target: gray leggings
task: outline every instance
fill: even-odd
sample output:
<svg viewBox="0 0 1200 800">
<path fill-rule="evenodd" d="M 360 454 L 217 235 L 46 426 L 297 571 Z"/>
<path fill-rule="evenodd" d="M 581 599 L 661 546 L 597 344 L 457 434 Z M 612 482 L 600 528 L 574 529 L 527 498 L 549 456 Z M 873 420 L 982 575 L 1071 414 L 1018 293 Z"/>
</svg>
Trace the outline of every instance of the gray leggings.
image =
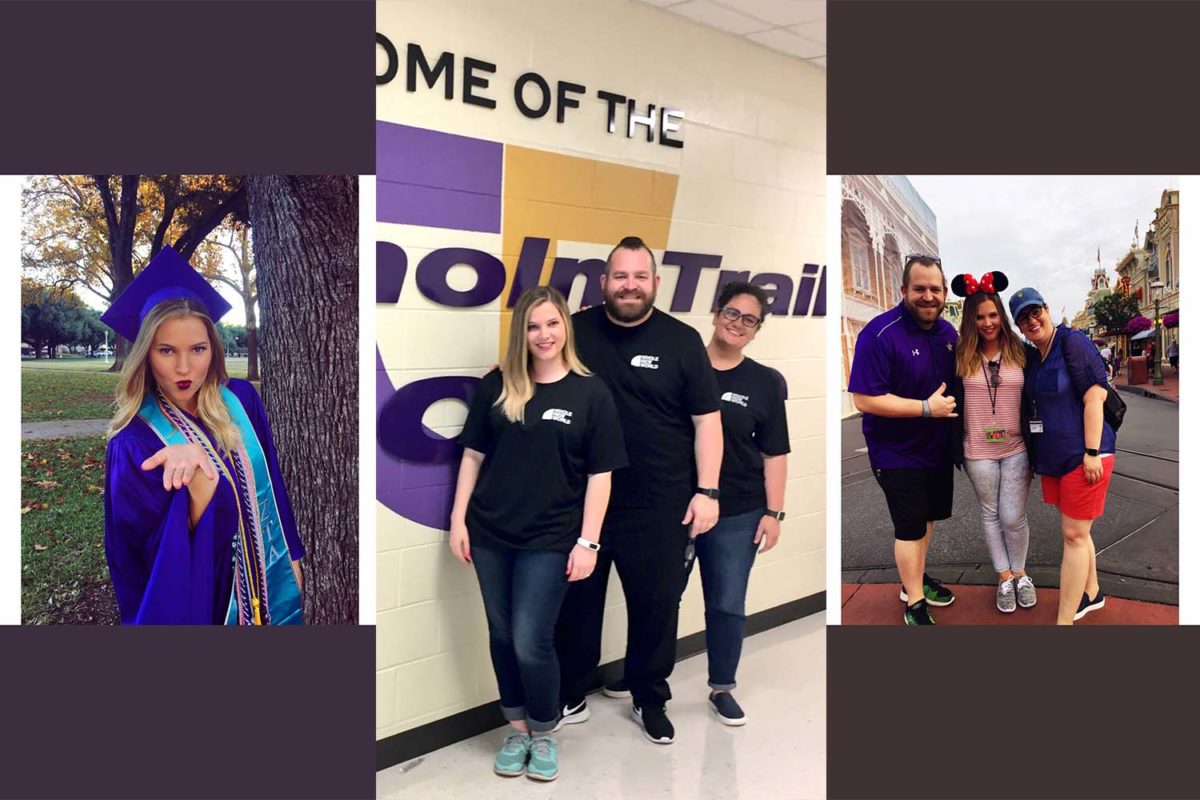
<svg viewBox="0 0 1200 800">
<path fill-rule="evenodd" d="M 984 534 L 996 572 L 1002 574 L 1007 568 L 1019 573 L 1024 570 L 1029 541 L 1029 529 L 1026 516 L 1027 502 L 1030 484 L 1030 471 L 1027 453 L 1022 451 L 1001 460 L 965 460 L 965 469 L 980 503 Z"/>
</svg>

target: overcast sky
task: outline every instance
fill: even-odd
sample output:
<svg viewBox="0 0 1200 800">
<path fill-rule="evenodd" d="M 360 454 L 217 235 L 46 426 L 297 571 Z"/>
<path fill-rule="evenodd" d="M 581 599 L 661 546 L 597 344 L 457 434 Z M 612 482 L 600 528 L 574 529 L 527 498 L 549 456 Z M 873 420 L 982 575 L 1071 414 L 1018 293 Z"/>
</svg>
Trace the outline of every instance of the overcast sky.
<svg viewBox="0 0 1200 800">
<path fill-rule="evenodd" d="M 1140 241 L 1153 221 L 1164 188 L 1178 188 L 1178 177 L 1146 176 L 907 176 L 936 217 L 939 251 L 948 279 L 966 271 L 977 278 L 991 270 L 1002 270 L 1010 279 L 1010 289 L 1000 295 L 1006 300 L 1015 289 L 1030 285 L 1042 292 L 1056 322 L 1061 320 L 1064 306 L 1068 322 L 1083 307 L 1097 263 L 1097 249 L 1112 286 L 1116 279 L 1115 267 L 1132 245 L 1136 222 Z"/>
</svg>

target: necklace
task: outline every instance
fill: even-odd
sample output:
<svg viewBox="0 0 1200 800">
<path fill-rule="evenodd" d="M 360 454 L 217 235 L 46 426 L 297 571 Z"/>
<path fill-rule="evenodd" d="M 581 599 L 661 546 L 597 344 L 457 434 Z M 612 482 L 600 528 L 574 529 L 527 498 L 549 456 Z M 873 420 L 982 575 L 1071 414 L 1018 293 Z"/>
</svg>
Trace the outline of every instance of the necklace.
<svg viewBox="0 0 1200 800">
<path fill-rule="evenodd" d="M 999 371 L 1002 361 L 1002 352 L 995 361 L 988 360 L 984 362 L 984 376 L 992 411 L 993 418 L 995 417 L 998 394 L 998 387 L 1001 382 Z"/>
</svg>

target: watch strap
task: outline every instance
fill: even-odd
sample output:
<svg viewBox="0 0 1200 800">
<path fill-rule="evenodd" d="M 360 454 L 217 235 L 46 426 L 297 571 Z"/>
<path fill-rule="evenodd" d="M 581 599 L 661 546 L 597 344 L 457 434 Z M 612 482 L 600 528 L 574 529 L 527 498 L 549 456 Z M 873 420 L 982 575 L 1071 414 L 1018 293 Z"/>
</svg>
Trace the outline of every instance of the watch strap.
<svg viewBox="0 0 1200 800">
<path fill-rule="evenodd" d="M 785 512 L 781 510 L 782 511 L 776 511 L 769 509 L 765 509 L 765 515 L 770 516 L 776 519 L 781 522 L 785 519 Z"/>
<path fill-rule="evenodd" d="M 598 551 L 602 548 L 599 543 L 588 540 L 582 537 L 578 537 L 576 544 L 585 548 L 586 549 L 594 551 Z"/>
<path fill-rule="evenodd" d="M 696 489 L 696 493 L 703 495 L 712 499 L 719 499 L 720 494 L 719 489 L 701 488 Z"/>
</svg>

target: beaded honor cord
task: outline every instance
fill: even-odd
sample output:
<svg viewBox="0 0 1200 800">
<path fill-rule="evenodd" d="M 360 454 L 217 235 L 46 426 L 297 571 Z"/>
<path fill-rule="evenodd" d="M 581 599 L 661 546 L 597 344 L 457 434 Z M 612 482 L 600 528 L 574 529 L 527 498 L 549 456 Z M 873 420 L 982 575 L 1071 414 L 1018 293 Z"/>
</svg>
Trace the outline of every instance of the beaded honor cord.
<svg viewBox="0 0 1200 800">
<path fill-rule="evenodd" d="M 248 460 L 248 455 L 240 444 L 228 453 L 236 475 L 235 481 L 207 433 L 184 414 L 158 389 L 157 395 L 159 408 L 189 442 L 201 445 L 220 474 L 230 481 L 238 506 L 238 531 L 235 543 L 236 585 L 239 624 L 262 625 L 271 623 L 265 576 L 266 572 L 263 541 L 258 518 L 257 504 L 254 498 L 252 473 L 244 467 Z"/>
</svg>

